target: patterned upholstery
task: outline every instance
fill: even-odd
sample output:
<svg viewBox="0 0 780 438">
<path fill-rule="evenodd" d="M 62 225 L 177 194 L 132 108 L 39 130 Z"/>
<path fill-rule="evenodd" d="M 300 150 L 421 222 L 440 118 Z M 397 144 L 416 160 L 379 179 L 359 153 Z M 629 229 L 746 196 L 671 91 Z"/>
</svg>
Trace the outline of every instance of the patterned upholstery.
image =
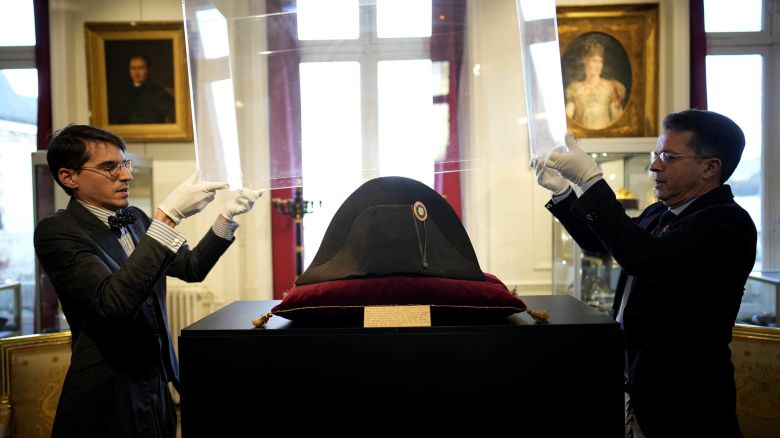
<svg viewBox="0 0 780 438">
<path fill-rule="evenodd" d="M 71 336 L 70 332 L 23 336 L 0 339 L 0 368 L 2 372 L 2 379 L 0 387 L 0 437 L 49 437 L 62 386 L 71 358 Z"/>
<path fill-rule="evenodd" d="M 733 330 L 733 337 L 731 345 L 737 391 L 737 410 L 741 428 L 745 438 L 777 436 L 780 426 L 780 331 L 776 328 L 767 328 L 738 325 Z"/>
</svg>

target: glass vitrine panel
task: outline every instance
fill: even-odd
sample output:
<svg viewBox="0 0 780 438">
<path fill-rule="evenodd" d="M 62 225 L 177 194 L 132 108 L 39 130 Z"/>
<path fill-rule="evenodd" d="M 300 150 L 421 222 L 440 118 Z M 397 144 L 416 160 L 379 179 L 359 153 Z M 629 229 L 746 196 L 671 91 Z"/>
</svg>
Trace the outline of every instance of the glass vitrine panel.
<svg viewBox="0 0 780 438">
<path fill-rule="evenodd" d="M 616 261 L 608 254 L 585 251 L 580 248 L 557 220 L 553 221 L 553 293 L 573 295 L 592 306 L 606 313 L 610 313 L 615 294 L 620 268 Z M 648 172 L 649 153 L 604 153 L 591 153 L 602 169 L 604 178 L 613 190 L 629 216 L 637 216 L 642 210 L 656 201 L 653 191 L 651 179 Z"/>
</svg>

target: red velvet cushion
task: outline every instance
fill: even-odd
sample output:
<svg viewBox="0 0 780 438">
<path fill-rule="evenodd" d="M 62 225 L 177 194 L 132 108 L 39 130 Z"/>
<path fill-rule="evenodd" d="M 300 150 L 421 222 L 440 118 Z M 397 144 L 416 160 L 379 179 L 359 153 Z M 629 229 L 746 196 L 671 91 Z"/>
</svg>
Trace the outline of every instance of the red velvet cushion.
<svg viewBox="0 0 780 438">
<path fill-rule="evenodd" d="M 432 324 L 460 322 L 467 323 L 503 318 L 511 314 L 525 310 L 526 306 L 519 298 L 515 297 L 497 277 L 486 273 L 485 281 L 465 280 L 435 277 L 407 276 L 393 276 L 336 280 L 306 285 L 295 286 L 289 290 L 281 303 L 272 309 L 273 314 L 296 321 L 319 320 L 325 319 L 362 324 L 364 306 L 412 305 L 431 305 Z"/>
</svg>

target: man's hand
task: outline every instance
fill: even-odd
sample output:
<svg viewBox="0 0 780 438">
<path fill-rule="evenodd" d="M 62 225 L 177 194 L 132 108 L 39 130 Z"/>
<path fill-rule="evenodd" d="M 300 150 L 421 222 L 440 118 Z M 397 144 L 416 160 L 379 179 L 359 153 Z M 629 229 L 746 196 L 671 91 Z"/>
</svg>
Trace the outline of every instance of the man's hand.
<svg viewBox="0 0 780 438">
<path fill-rule="evenodd" d="M 538 185 L 551 191 L 553 196 L 559 196 L 567 192 L 570 188 L 569 182 L 565 179 L 555 170 L 545 167 L 544 160 L 534 159 L 532 163 Z"/>
<path fill-rule="evenodd" d="M 232 220 L 234 216 L 249 212 L 253 207 L 256 200 L 262 196 L 263 192 L 262 190 L 253 190 L 246 188 L 242 188 L 227 202 L 223 206 L 220 210 L 220 214 L 227 220 Z"/>
<path fill-rule="evenodd" d="M 591 157 L 580 148 L 577 141 L 572 133 L 567 133 L 565 137 L 566 146 L 568 147 L 568 152 L 565 152 L 563 147 L 558 147 L 548 153 L 545 162 L 545 166 L 549 168 L 558 171 L 565 178 L 577 185 L 581 186 L 586 182 L 597 176 L 602 175 L 602 171 Z"/>
<path fill-rule="evenodd" d="M 215 182 L 195 184 L 200 174 L 199 168 L 194 173 L 171 192 L 158 208 L 166 215 L 177 225 L 185 218 L 189 217 L 201 211 L 214 199 L 216 190 L 226 189 L 229 185 L 225 182 Z"/>
</svg>

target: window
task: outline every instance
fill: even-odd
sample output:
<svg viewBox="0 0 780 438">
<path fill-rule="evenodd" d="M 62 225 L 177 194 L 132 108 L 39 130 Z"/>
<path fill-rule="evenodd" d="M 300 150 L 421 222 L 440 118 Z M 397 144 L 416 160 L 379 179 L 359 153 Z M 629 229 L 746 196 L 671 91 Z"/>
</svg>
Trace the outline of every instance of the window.
<svg viewBox="0 0 780 438">
<path fill-rule="evenodd" d="M 344 200 L 364 180 L 379 176 L 397 175 L 411 177 L 434 187 L 434 163 L 443 159 L 448 121 L 446 106 L 440 96 L 447 93 L 448 69 L 446 63 L 431 61 L 430 41 L 432 24 L 431 2 L 416 0 L 380 0 L 370 5 L 361 5 L 357 0 L 307 1 L 298 0 L 298 34 L 301 50 L 300 78 L 301 82 L 302 168 L 306 199 L 316 201 L 314 212 L 304 216 L 304 268 L 312 261 L 332 216 Z"/>
<path fill-rule="evenodd" d="M 298 37 L 301 41 L 310 40 L 353 40 L 359 38 L 359 7 L 358 0 L 297 0 L 297 9 Z"/>
<path fill-rule="evenodd" d="M 22 286 L 22 331 L 26 334 L 33 331 L 35 260 L 32 239 L 34 225 L 31 166 L 30 161 L 31 153 L 36 150 L 38 81 L 34 54 L 35 37 L 32 0 L 20 1 L 2 0 L 3 13 L 0 17 L 0 28 L 5 29 L 0 34 L 0 123 L 0 283 L 20 282 Z M 11 320 L 14 305 L 11 294 L 1 294 L 0 299 L 0 318 Z M 0 326 L 0 337 L 4 333 Z"/>
<path fill-rule="evenodd" d="M 777 104 L 780 97 L 780 20 L 777 13 L 780 9 L 780 0 L 755 0 L 736 2 L 721 0 L 705 0 L 705 29 L 707 33 L 707 54 L 706 63 L 708 108 L 731 117 L 743 129 L 746 139 L 746 146 L 738 168 L 727 183 L 731 185 L 736 201 L 750 213 L 759 233 L 756 267 L 759 276 L 775 277 L 780 269 L 780 229 L 777 225 L 780 212 L 780 174 L 773 171 L 774 164 L 780 160 L 780 127 L 776 121 L 780 116 L 780 108 Z M 774 290 L 756 281 L 748 281 L 736 322 L 764 325 L 776 321 L 776 297 Z"/>
<path fill-rule="evenodd" d="M 721 55 L 706 55 L 708 109 L 730 116 L 742 128 L 745 135 L 746 143 L 739 165 L 727 183 L 732 187 L 736 201 L 750 213 L 759 233 L 756 264 L 760 269 L 762 262 L 762 247 L 760 243 L 762 232 L 762 149 L 764 133 L 763 119 L 764 57 L 759 54 L 725 54 Z"/>
<path fill-rule="evenodd" d="M 431 37 L 431 5 L 430 1 L 409 0 L 377 0 L 377 22 L 376 31 L 378 38 Z"/>
<path fill-rule="evenodd" d="M 3 31 L 0 35 L 0 47 L 31 47 L 35 45 L 34 9 L 32 0 L 0 0 L 0 4 L 3 12 L 0 16 L 0 27 Z"/>
<path fill-rule="evenodd" d="M 732 2 L 721 0 L 705 0 L 705 28 L 707 32 L 707 91 L 708 105 L 711 110 L 723 113 L 736 121 L 745 132 L 746 146 L 741 162 L 729 182 L 734 190 L 737 201 L 750 212 L 759 232 L 757 269 L 780 269 L 780 230 L 770 224 L 778 222 L 775 218 L 780 217 L 780 203 L 776 201 L 780 179 L 772 173 L 763 171 L 766 163 L 776 163 L 780 158 L 780 151 L 776 144 L 778 124 L 766 123 L 780 118 L 777 105 L 769 103 L 777 102 L 778 97 L 767 92 L 778 93 L 780 73 L 777 69 L 780 64 L 778 45 L 780 36 L 776 14 L 765 12 L 780 10 L 780 0 L 753 0 L 742 2 Z"/>
<path fill-rule="evenodd" d="M 762 30 L 763 25 L 762 21 L 763 15 L 763 0 L 742 0 L 737 2 L 732 0 L 704 0 L 705 26 L 706 33 L 727 32 L 757 32 Z"/>
<path fill-rule="evenodd" d="M 308 200 L 323 201 L 311 213 L 304 216 L 304 237 L 305 259 L 304 266 L 309 266 L 331 219 L 342 202 L 360 182 L 362 177 L 361 148 L 361 123 L 360 66 L 358 62 L 345 61 L 341 62 L 316 62 L 302 63 L 300 67 L 302 104 L 301 109 L 302 142 L 303 146 L 302 163 L 302 172 L 305 182 L 305 195 Z M 338 110 L 334 112 L 334 102 L 338 102 Z"/>
</svg>

